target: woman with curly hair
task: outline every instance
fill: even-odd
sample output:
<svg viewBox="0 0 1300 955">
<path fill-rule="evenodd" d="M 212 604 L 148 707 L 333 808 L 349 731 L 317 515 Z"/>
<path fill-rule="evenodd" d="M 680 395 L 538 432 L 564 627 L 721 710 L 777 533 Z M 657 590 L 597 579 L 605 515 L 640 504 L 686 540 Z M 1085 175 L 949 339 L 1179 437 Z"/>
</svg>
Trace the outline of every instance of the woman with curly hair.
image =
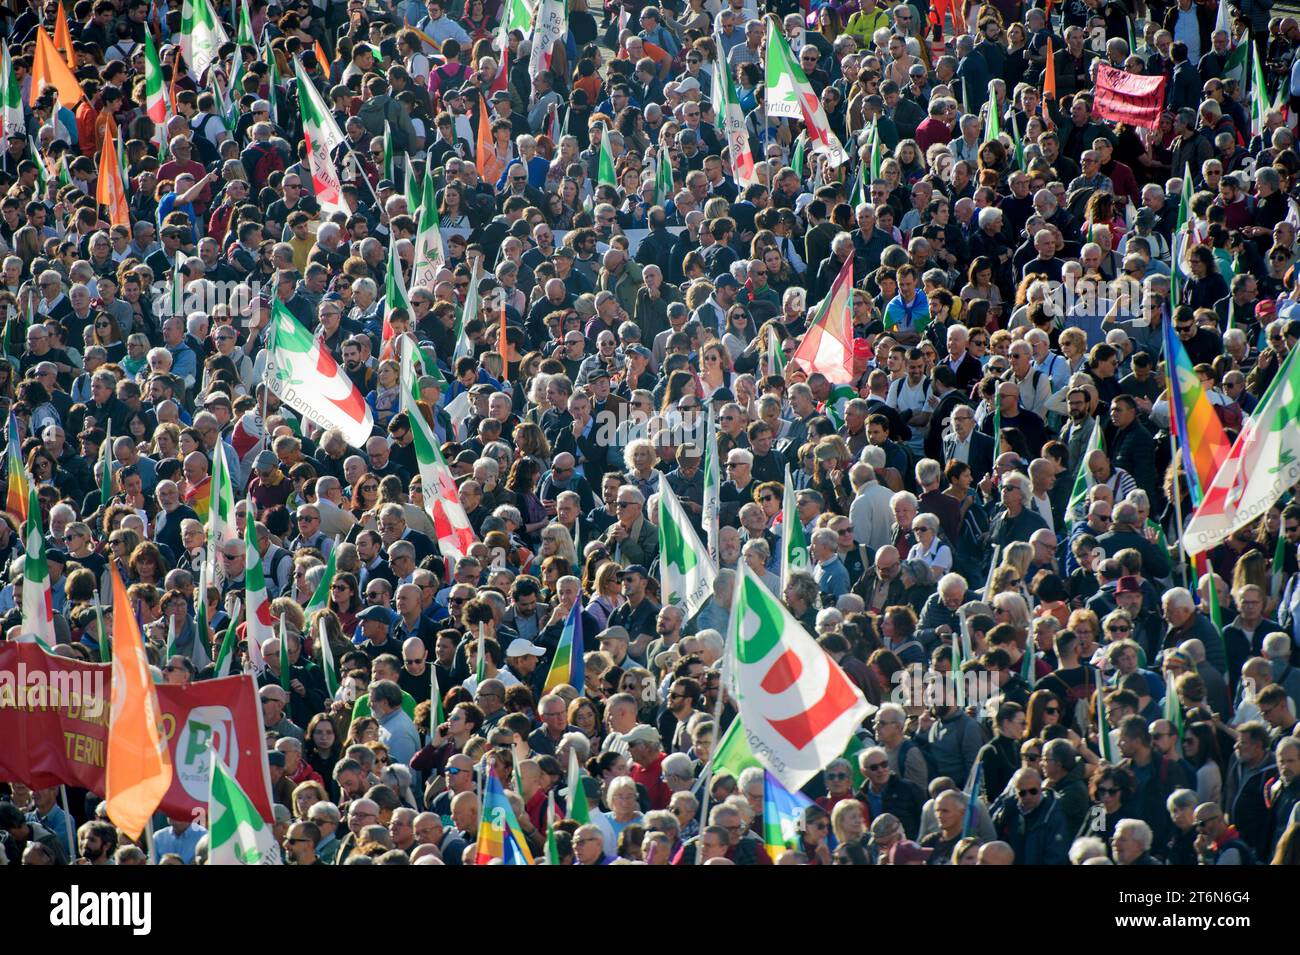
<svg viewBox="0 0 1300 955">
<path fill-rule="evenodd" d="M 1084 828 L 1077 835 L 1095 835 L 1109 845 L 1117 824 L 1124 819 L 1135 817 L 1133 802 L 1137 787 L 1135 778 L 1130 770 L 1122 766 L 1102 763 L 1100 768 L 1089 781 L 1089 791 L 1094 809 L 1085 816 Z M 1096 810 L 1099 806 L 1101 813 L 1102 829 L 1095 829 L 1097 819 Z"/>
<path fill-rule="evenodd" d="M 128 561 L 129 583 L 150 583 L 161 589 L 167 573 L 170 569 L 163 557 L 157 545 L 148 540 L 137 545 L 131 553 Z"/>
</svg>

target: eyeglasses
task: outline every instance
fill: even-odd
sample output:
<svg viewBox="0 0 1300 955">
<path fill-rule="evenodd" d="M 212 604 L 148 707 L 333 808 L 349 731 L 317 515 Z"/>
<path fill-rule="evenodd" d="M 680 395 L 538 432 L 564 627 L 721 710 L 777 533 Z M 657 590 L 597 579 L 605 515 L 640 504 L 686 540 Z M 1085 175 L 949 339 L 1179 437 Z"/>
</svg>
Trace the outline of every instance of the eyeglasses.
<svg viewBox="0 0 1300 955">
<path fill-rule="evenodd" d="M 1059 715 L 1061 711 L 1058 706 L 1049 706 L 1044 709 L 1044 713 L 1047 715 Z"/>
<path fill-rule="evenodd" d="M 850 778 L 850 774 L 846 772 L 829 772 L 825 774 L 826 781 L 842 781 Z"/>
<path fill-rule="evenodd" d="M 1122 792 L 1121 788 L 1109 786 L 1099 786 L 1096 791 L 1098 795 L 1117 795 Z"/>
<path fill-rule="evenodd" d="M 1041 753 L 1033 752 L 1028 752 L 1021 755 L 1023 760 L 1032 762 L 1041 760 Z"/>
<path fill-rule="evenodd" d="M 1035 796 L 1039 795 L 1041 791 L 1038 787 L 1033 788 L 1026 788 L 1017 790 L 1018 795 L 1025 796 Z"/>
</svg>

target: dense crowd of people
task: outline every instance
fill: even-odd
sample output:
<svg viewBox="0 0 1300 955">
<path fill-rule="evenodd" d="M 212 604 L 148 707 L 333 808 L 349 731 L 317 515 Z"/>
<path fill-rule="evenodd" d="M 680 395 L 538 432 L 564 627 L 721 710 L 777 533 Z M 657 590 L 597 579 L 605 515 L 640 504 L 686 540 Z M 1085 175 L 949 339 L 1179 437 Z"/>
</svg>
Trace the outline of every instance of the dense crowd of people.
<svg viewBox="0 0 1300 955">
<path fill-rule="evenodd" d="M 752 1 L 566 3 L 567 27 L 551 51 L 536 51 L 511 2 L 250 1 L 215 10 L 232 41 L 196 76 L 180 3 L 82 0 L 21 6 L 4 24 L 23 120 L 4 119 L 0 209 L 5 327 L 0 393 L 41 508 L 59 655 L 99 663 L 96 603 L 114 567 L 128 585 L 159 682 L 207 680 L 245 593 L 245 521 L 254 520 L 273 617 L 282 622 L 290 673 L 282 681 L 280 635 L 261 645 L 259 682 L 276 836 L 291 864 L 474 864 L 486 777 L 498 777 L 533 856 L 564 864 L 1295 864 L 1300 858 L 1299 502 L 1290 494 L 1193 563 L 1179 541 L 1196 504 L 1171 441 L 1163 330 L 1171 324 L 1229 440 L 1239 433 L 1300 338 L 1294 247 L 1300 215 L 1300 24 L 1260 0 L 1228 4 L 1110 0 L 924 6 L 853 0 L 758 10 Z M 766 583 L 875 708 L 844 753 L 808 784 L 795 835 L 765 845 L 763 767 L 719 754 L 737 712 L 720 672 L 740 565 Z M 0 784 L 0 864 L 203 864 L 210 837 L 195 819 L 159 819 L 148 840 L 131 841 L 107 820 L 100 793 Z M 262 381 L 273 302 L 311 331 L 364 397 L 376 427 L 361 447 L 314 425 Z M 426 493 L 390 336 L 427 356 L 418 409 L 436 436 L 477 539 L 463 558 L 446 560 Z M 695 614 L 660 587 L 658 499 L 666 484 L 717 554 L 714 592 Z M 785 37 L 847 162 L 765 107 L 766 17 Z M 1094 111 L 1094 73 L 1100 64 L 1167 80 L 1155 129 L 1112 122 Z M 321 210 L 294 65 L 324 97 L 345 137 L 332 154 L 348 212 Z M 842 375 L 811 364 L 799 346 L 848 263 L 853 338 Z M 21 639 L 24 538 L 19 520 L 0 514 L 0 627 Z M 80 101 L 39 85 L 36 36 L 63 18 Z M 239 541 L 208 543 L 214 450 L 231 462 Z M 120 140 L 131 222 L 112 222 L 97 190 L 104 140 Z M 545 685 L 575 602 L 585 651 L 583 686 Z M 414 281 L 421 195 L 435 195 L 443 254 L 431 282 Z M 717 106 L 722 70 L 731 77 L 754 170 L 743 178 Z M 145 35 L 160 53 L 166 122 L 149 119 Z M 787 528 L 797 519 L 809 544 L 805 568 L 786 568 Z M 719 468 L 719 524 L 704 524 L 710 466 Z M 931 701 L 900 689 L 917 675 L 944 689 Z M 409 286 L 409 309 L 393 298 L 391 254 Z M 240 622 L 237 667 L 256 664 Z M 328 606 L 303 610 L 330 572 Z M 970 694 L 953 698 L 954 664 Z"/>
</svg>

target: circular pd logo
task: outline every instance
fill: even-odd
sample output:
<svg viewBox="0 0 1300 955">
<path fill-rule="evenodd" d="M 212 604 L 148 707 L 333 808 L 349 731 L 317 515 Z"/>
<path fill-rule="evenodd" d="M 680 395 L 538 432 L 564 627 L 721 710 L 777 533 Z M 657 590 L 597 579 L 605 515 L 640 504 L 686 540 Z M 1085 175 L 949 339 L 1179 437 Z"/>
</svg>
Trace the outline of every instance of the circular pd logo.
<svg viewBox="0 0 1300 955">
<path fill-rule="evenodd" d="M 201 706 L 191 710 L 179 732 L 175 748 L 175 763 L 174 770 L 186 793 L 200 805 L 207 805 L 211 767 L 210 755 L 214 746 L 228 767 L 232 776 L 237 775 L 239 755 L 233 713 L 225 706 Z"/>
</svg>

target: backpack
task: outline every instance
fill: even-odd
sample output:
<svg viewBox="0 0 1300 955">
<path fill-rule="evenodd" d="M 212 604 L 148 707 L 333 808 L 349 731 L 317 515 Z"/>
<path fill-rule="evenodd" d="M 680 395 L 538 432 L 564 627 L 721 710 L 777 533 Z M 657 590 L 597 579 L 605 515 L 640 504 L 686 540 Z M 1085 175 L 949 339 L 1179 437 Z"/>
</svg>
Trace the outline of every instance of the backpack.
<svg viewBox="0 0 1300 955">
<path fill-rule="evenodd" d="M 1232 839 L 1222 845 L 1219 851 L 1220 854 L 1230 849 L 1236 848 L 1241 856 L 1243 865 L 1260 865 L 1259 860 L 1254 850 L 1245 842 L 1241 838 Z"/>
<path fill-rule="evenodd" d="M 912 749 L 917 748 L 917 744 L 909 737 L 905 737 L 898 750 L 897 757 L 897 776 L 905 779 L 906 763 L 909 755 Z M 932 777 L 933 769 L 930 764 L 930 758 L 926 757 L 927 775 Z"/>
<path fill-rule="evenodd" d="M 258 154 L 253 170 L 253 184 L 258 189 L 264 187 L 272 173 L 278 171 L 283 171 L 286 167 L 284 159 L 279 150 L 270 143 L 256 143 L 249 147 Z"/>
<path fill-rule="evenodd" d="M 407 119 L 403 106 L 395 100 L 390 100 L 385 106 L 385 117 L 389 125 L 389 133 L 392 139 L 392 145 L 395 152 L 409 152 L 411 144 L 408 135 L 402 126 L 402 120 Z"/>
</svg>

